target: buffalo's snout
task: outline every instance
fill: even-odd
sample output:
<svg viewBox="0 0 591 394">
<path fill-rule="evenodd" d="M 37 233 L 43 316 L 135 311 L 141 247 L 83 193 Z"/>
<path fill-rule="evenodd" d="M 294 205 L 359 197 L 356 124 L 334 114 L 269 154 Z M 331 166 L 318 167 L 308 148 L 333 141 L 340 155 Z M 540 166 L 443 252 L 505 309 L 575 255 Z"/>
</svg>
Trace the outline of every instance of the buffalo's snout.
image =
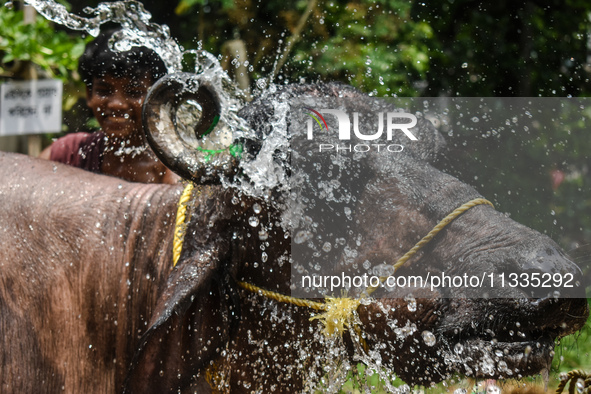
<svg viewBox="0 0 591 394">
<path fill-rule="evenodd" d="M 585 279 L 582 271 L 567 255 L 554 245 L 549 245 L 530 253 L 518 263 L 515 270 L 501 274 L 503 280 L 502 285 L 520 289 L 530 298 L 543 299 L 585 298 Z"/>
<path fill-rule="evenodd" d="M 521 291 L 525 296 L 523 300 L 527 305 L 523 305 L 521 312 L 528 319 L 524 320 L 531 331 L 541 331 L 552 332 L 554 337 L 561 337 L 575 332 L 581 329 L 588 318 L 589 310 L 585 290 L 585 278 L 582 271 L 561 249 L 544 236 L 542 244 L 535 243 L 536 247 L 531 250 L 516 264 L 516 271 L 501 273 L 504 282 L 498 284 Z"/>
</svg>

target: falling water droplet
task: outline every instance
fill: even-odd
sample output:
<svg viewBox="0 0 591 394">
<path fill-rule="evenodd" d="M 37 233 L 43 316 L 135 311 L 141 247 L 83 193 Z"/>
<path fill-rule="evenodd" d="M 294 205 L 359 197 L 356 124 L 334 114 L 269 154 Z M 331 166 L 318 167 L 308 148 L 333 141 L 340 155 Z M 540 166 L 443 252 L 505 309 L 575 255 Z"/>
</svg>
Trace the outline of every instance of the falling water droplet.
<svg viewBox="0 0 591 394">
<path fill-rule="evenodd" d="M 267 80 L 264 78 L 259 78 L 256 82 L 256 84 L 257 88 L 261 89 L 261 90 L 266 88 L 267 86 Z"/>
<path fill-rule="evenodd" d="M 485 360 L 481 365 L 481 369 L 483 374 L 492 376 L 495 372 L 495 367 L 492 363 L 487 360 Z"/>
<path fill-rule="evenodd" d="M 408 296 L 403 299 L 408 302 L 407 303 L 408 310 L 412 312 L 416 312 L 417 308 L 417 306 L 416 299 L 411 295 Z"/>
<path fill-rule="evenodd" d="M 490 384 L 492 385 L 487 386 L 486 393 L 489 394 L 501 394 L 501 391 L 499 387 L 494 384 Z"/>
<path fill-rule="evenodd" d="M 436 337 L 435 336 L 432 332 L 426 330 L 422 332 L 422 336 L 424 341 L 427 346 L 431 346 L 435 345 L 436 341 Z"/>
<path fill-rule="evenodd" d="M 259 221 L 258 217 L 254 216 L 253 216 L 248 219 L 248 221 L 249 225 L 253 227 L 257 227 L 259 223 Z"/>
<path fill-rule="evenodd" d="M 308 240 L 311 236 L 311 233 L 307 231 L 298 231 L 293 238 L 293 242 L 297 244 L 301 244 Z"/>
<path fill-rule="evenodd" d="M 531 353 L 532 349 L 533 348 L 529 345 L 527 345 L 524 351 L 524 354 L 527 356 Z"/>
<path fill-rule="evenodd" d="M 268 239 L 268 235 L 269 235 L 267 231 L 263 229 L 264 230 L 259 231 L 258 236 L 259 236 L 259 240 L 264 241 Z"/>
<path fill-rule="evenodd" d="M 568 374 L 564 372 L 561 372 L 559 375 L 559 380 L 562 381 L 566 381 L 570 378 L 568 378 Z"/>
<path fill-rule="evenodd" d="M 583 380 L 584 379 L 579 378 L 576 383 L 576 388 L 578 393 L 583 393 L 585 388 L 585 384 Z"/>
</svg>

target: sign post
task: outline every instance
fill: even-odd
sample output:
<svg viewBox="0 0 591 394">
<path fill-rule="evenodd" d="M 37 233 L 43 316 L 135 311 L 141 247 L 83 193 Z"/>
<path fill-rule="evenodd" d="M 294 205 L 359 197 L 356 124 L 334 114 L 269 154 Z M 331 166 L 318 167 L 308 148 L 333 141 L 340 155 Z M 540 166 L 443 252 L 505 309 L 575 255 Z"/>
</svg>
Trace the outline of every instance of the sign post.
<svg viewBox="0 0 591 394">
<path fill-rule="evenodd" d="M 61 131 L 61 124 L 62 94 L 63 86 L 60 80 L 49 79 L 47 80 L 33 80 L 3 83 L 0 87 L 0 136 L 38 134 Z"/>
</svg>

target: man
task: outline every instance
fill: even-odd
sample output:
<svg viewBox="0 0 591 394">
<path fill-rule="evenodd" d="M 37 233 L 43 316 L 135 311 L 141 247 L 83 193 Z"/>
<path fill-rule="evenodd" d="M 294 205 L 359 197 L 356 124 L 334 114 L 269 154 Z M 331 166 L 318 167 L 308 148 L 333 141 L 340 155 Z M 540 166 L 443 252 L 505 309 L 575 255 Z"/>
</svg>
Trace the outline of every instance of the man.
<svg viewBox="0 0 591 394">
<path fill-rule="evenodd" d="M 174 183 L 178 181 L 178 177 L 163 165 L 156 157 L 149 147 L 142 131 L 141 111 L 144 99 L 151 85 L 166 73 L 166 66 L 155 52 L 144 47 L 135 47 L 125 52 L 115 52 L 110 49 L 108 43 L 111 36 L 116 30 L 109 30 L 103 32 L 87 46 L 79 62 L 79 72 L 86 85 L 87 104 L 93 112 L 101 127 L 101 131 L 90 133 L 80 132 L 66 135 L 56 141 L 42 152 L 39 157 L 75 166 L 90 171 L 118 177 L 129 181 L 151 183 Z"/>
</svg>

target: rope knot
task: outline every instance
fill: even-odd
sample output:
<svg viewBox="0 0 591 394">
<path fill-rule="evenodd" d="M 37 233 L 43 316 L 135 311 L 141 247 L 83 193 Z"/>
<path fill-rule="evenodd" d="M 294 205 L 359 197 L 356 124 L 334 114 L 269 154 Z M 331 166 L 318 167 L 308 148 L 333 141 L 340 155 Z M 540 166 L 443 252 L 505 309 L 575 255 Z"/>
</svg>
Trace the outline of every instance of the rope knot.
<svg viewBox="0 0 591 394">
<path fill-rule="evenodd" d="M 326 336 L 331 336 L 335 335 L 342 336 L 345 331 L 354 327 L 355 325 L 354 317 L 355 312 L 360 304 L 360 300 L 346 297 L 338 298 L 327 297 L 324 306 L 324 311 L 310 318 L 309 321 L 320 320 L 324 327 L 322 331 Z"/>
</svg>

